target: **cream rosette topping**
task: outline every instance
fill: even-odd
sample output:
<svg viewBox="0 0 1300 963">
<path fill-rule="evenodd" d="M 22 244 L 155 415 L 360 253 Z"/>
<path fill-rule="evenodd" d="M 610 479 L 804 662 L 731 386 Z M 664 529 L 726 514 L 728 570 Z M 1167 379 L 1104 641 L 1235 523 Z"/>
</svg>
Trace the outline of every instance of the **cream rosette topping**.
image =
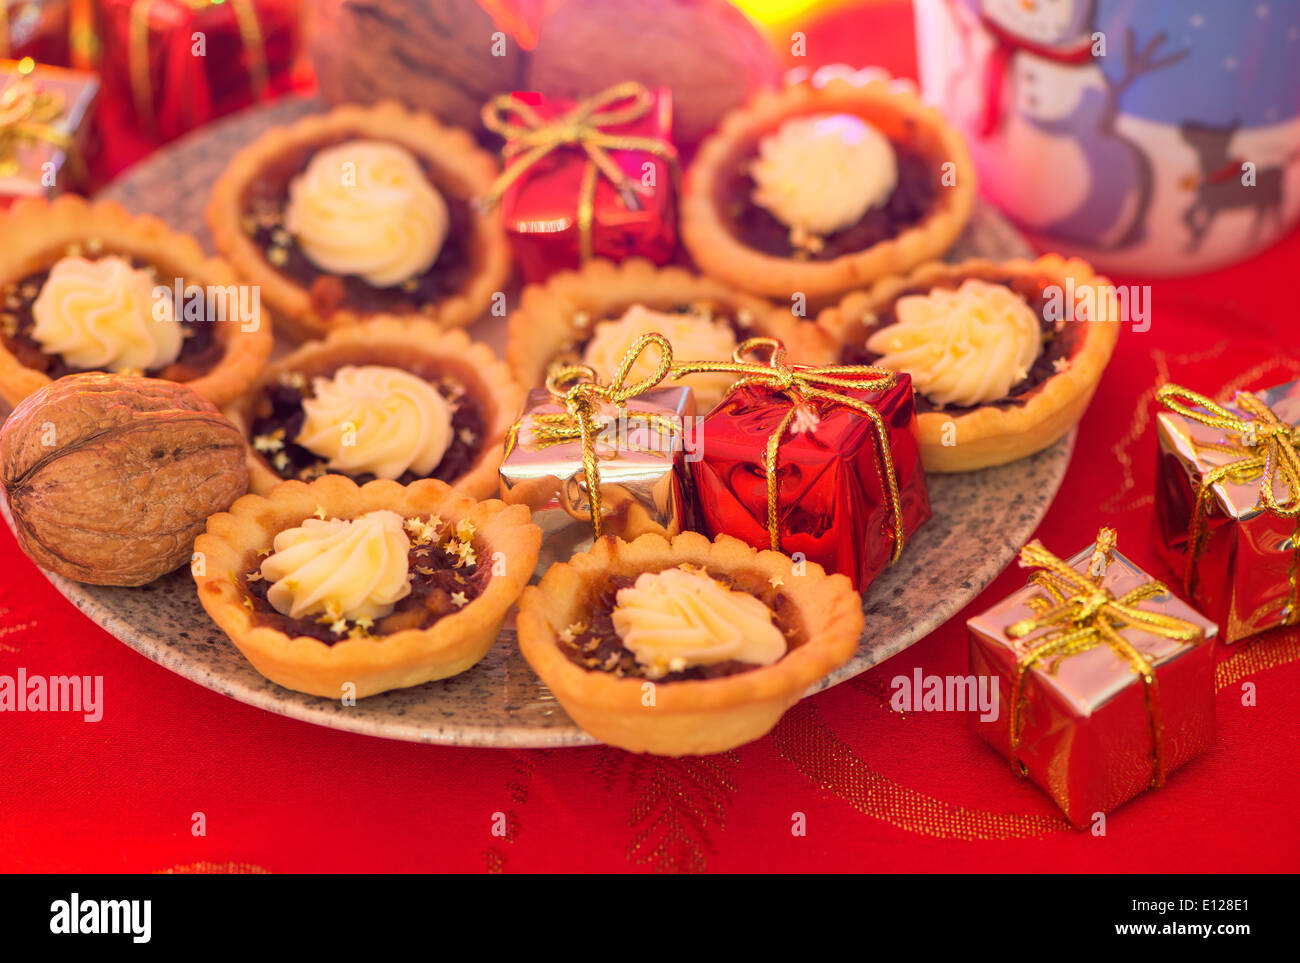
<svg viewBox="0 0 1300 963">
<path fill-rule="evenodd" d="M 166 366 L 178 358 L 184 338 L 170 296 L 154 298 L 155 278 L 146 271 L 133 268 L 127 260 L 111 256 L 92 261 L 79 257 L 66 257 L 55 263 L 32 306 L 33 320 L 32 337 L 47 354 L 59 355 L 72 368 L 118 372 L 152 370 Z"/>
<path fill-rule="evenodd" d="M 630 347 L 644 334 L 659 333 L 670 341 L 675 359 L 730 361 L 737 342 L 734 332 L 728 324 L 691 313 L 673 313 L 656 311 L 635 304 L 619 319 L 599 323 L 584 350 L 583 363 L 594 369 L 603 382 L 608 382 L 618 369 Z M 680 382 L 693 388 L 700 409 L 710 408 L 720 400 L 735 379 L 734 375 L 723 372 L 693 374 L 682 378 Z M 631 384 L 655 375 L 659 364 L 658 350 L 642 352 L 633 365 L 625 383 Z"/>
<path fill-rule="evenodd" d="M 858 117 L 846 113 L 792 118 L 758 142 L 758 156 L 749 169 L 756 186 L 751 199 L 788 227 L 814 235 L 828 235 L 857 223 L 870 209 L 884 204 L 894 192 L 898 178 L 897 159 L 892 145 L 884 134 Z"/>
<path fill-rule="evenodd" d="M 392 143 L 356 140 L 320 151 L 290 186 L 284 224 L 310 261 L 321 269 L 337 275 L 358 275 L 375 287 L 390 287 L 425 273 L 436 261 L 448 232 L 449 216 L 445 200 L 429 181 L 416 158 L 405 149 Z"/>
<path fill-rule="evenodd" d="M 744 592 L 730 589 L 704 573 L 675 567 L 661 572 L 640 574 L 633 586 L 619 590 L 611 622 L 623 643 L 651 678 L 697 666 L 710 665 L 732 660 L 767 666 L 779 660 L 787 652 L 786 638 L 773 622 L 772 612 L 761 600 Z"/>
<path fill-rule="evenodd" d="M 275 536 L 272 554 L 261 563 L 260 574 L 271 584 L 266 598 L 277 611 L 293 619 L 322 613 L 349 620 L 382 618 L 392 613 L 395 604 L 412 591 L 407 577 L 410 545 L 402 517 L 391 510 L 372 511 L 353 520 L 308 518 L 298 527 L 285 530 Z"/>
<path fill-rule="evenodd" d="M 374 365 L 340 367 L 330 378 L 320 377 L 313 379 L 313 397 L 303 399 L 304 421 L 295 442 L 326 460 L 330 469 L 351 474 L 368 474 L 393 481 L 408 471 L 427 477 L 438 465 L 452 441 L 452 412 L 449 404 L 429 382 L 400 369 Z"/>
<path fill-rule="evenodd" d="M 1043 348 L 1039 321 L 1033 310 L 1021 296 L 1003 285 L 968 278 L 957 290 L 937 288 L 926 294 L 902 297 L 895 304 L 897 323 L 877 331 L 867 340 L 866 349 L 881 356 L 878 365 L 910 374 L 917 390 L 938 404 L 971 407 L 1005 398 L 1013 385 L 1025 378 Z"/>
</svg>

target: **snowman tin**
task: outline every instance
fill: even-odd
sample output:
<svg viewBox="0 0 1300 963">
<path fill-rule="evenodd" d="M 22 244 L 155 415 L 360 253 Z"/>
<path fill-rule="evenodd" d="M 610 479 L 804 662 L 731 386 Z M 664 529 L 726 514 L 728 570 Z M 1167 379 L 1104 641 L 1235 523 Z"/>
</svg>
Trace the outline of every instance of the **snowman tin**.
<svg viewBox="0 0 1300 963">
<path fill-rule="evenodd" d="M 1080 255 L 1104 268 L 1128 273 L 1179 274 L 1196 272 L 1238 260 L 1280 238 L 1300 217 L 1300 3 L 1295 0 L 915 0 L 919 64 L 924 94 L 967 134 L 983 190 L 1038 247 Z"/>
</svg>

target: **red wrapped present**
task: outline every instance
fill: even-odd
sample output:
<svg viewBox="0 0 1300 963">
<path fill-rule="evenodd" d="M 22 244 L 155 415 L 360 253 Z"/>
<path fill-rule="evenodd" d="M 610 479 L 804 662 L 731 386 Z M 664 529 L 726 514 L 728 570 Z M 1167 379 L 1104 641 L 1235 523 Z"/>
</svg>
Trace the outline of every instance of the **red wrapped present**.
<svg viewBox="0 0 1300 963">
<path fill-rule="evenodd" d="M 784 364 L 784 348 L 772 338 L 753 338 L 736 348 L 736 362 L 687 362 L 673 366 L 678 376 L 695 371 L 735 371 L 739 381 L 725 399 L 693 427 L 687 460 L 695 491 L 699 528 L 711 537 L 724 532 L 760 548 L 770 548 L 848 576 L 862 592 L 888 563 L 897 558 L 906 539 L 931 515 L 918 441 L 910 376 L 868 366 L 804 367 Z M 765 363 L 743 362 L 744 355 L 762 346 L 771 353 Z"/>
<path fill-rule="evenodd" d="M 0 59 L 20 60 L 28 56 L 43 64 L 67 66 L 70 61 L 70 0 L 0 0 Z"/>
<path fill-rule="evenodd" d="M 114 114 L 134 118 L 137 128 L 164 141 L 259 100 L 268 99 L 292 89 L 300 39 L 300 12 L 298 0 L 99 0 L 100 70 L 104 80 L 105 98 L 115 104 Z"/>
<path fill-rule="evenodd" d="M 1148 788 L 1162 786 L 1168 774 L 1211 746 L 1214 736 L 1214 625 L 1115 550 L 1115 530 L 1103 527 L 1095 544 L 1063 562 L 1034 540 L 1021 551 L 1021 564 L 1035 570 L 1026 587 L 968 621 L 972 674 L 993 679 L 999 696 L 997 713 L 975 717 L 980 734 L 1012 762 L 1017 774 L 1029 776 L 1054 799 L 1073 825 L 1080 828 Z"/>
<path fill-rule="evenodd" d="M 88 119 L 99 90 L 99 80 L 91 73 L 37 65 L 28 58 L 21 61 L 0 61 L 0 207 L 24 196 L 53 196 L 71 188 L 80 187 L 84 181 L 84 154 L 89 126 Z"/>
<path fill-rule="evenodd" d="M 1223 641 L 1230 643 L 1273 627 L 1300 624 L 1300 380 L 1254 393 L 1238 392 L 1233 402 L 1223 405 L 1176 385 L 1162 386 L 1156 397 L 1170 410 L 1157 415 L 1159 454 L 1156 495 L 1156 539 L 1162 555 L 1182 577 L 1184 593 L 1221 626 Z"/>
<path fill-rule="evenodd" d="M 671 93 L 666 87 L 651 91 L 637 83 L 624 83 L 580 102 L 542 98 L 539 94 L 518 92 L 493 99 L 483 109 L 483 125 L 504 137 L 506 169 L 482 204 L 485 208 L 500 203 L 515 259 L 526 282 L 537 282 L 558 270 L 577 267 L 594 256 L 619 261 L 637 255 L 662 265 L 671 259 L 676 245 L 676 152 L 671 142 Z"/>
</svg>

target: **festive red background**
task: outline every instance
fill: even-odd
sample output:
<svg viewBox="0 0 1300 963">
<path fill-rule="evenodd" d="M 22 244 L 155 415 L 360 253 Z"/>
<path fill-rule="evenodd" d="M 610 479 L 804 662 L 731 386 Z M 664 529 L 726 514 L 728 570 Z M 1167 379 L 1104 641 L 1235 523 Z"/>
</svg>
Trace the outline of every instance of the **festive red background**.
<svg viewBox="0 0 1300 963">
<path fill-rule="evenodd" d="M 964 618 L 1024 583 L 1014 565 L 946 626 L 885 664 L 793 708 L 768 738 L 719 756 L 679 760 L 640 757 L 607 748 L 514 751 L 431 747 L 378 740 L 315 727 L 262 712 L 189 683 L 131 651 L 79 615 L 19 552 L 8 529 L 0 533 L 0 674 L 103 674 L 106 708 L 100 723 L 61 713 L 0 714 L 0 768 L 7 782 L 0 809 L 0 871 L 220 871 L 869 870 L 1294 871 L 1300 868 L 1300 698 L 1300 632 L 1292 628 L 1219 649 L 1217 741 L 1213 749 L 1108 817 L 1105 837 L 1072 830 L 1037 787 L 1018 779 L 957 713 L 896 713 L 889 708 L 890 678 L 913 673 L 963 674 L 969 669 Z M 1300 340 L 1294 303 L 1300 232 L 1292 236 L 1245 264 L 1199 277 L 1153 283 L 1151 330 L 1125 333 L 1081 429 L 1068 477 L 1037 535 L 1061 555 L 1090 543 L 1101 523 L 1119 527 L 1120 549 L 1157 576 L 1166 576 L 1148 539 L 1154 470 L 1153 393 L 1167 379 L 1213 394 L 1300 378 Z M 860 14 L 840 13 L 807 30 L 819 60 L 864 60 L 857 37 L 874 37 L 874 57 L 896 72 L 914 74 L 907 7 L 893 4 Z M 190 835 L 195 812 L 205 814 L 207 836 Z M 1257 706 L 1242 705 L 1243 684 L 1255 685 Z M 506 837 L 492 835 L 496 813 L 505 813 Z M 806 836 L 791 834 L 798 813 L 806 819 Z"/>
</svg>

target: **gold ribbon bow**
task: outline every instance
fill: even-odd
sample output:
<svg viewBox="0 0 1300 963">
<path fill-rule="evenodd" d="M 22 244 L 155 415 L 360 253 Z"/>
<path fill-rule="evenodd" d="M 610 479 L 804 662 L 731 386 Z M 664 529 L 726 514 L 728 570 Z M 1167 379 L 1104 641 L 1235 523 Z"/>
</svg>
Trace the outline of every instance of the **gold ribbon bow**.
<svg viewBox="0 0 1300 963">
<path fill-rule="evenodd" d="M 1189 534 L 1188 556 L 1183 578 L 1185 593 L 1190 596 L 1195 588 L 1198 562 L 1207 535 L 1209 510 L 1213 497 L 1213 486 L 1225 481 L 1244 484 L 1259 478 L 1259 501 L 1265 510 L 1281 518 L 1297 520 L 1297 529 L 1293 541 L 1294 555 L 1289 575 L 1290 594 L 1283 615 L 1283 624 L 1290 624 L 1300 618 L 1300 579 L 1296 576 L 1300 565 L 1300 429 L 1282 421 L 1267 405 L 1250 393 L 1239 393 L 1237 403 L 1245 414 L 1235 414 L 1207 397 L 1173 384 L 1167 384 L 1158 389 L 1156 399 L 1168 409 L 1188 419 L 1224 431 L 1225 441 L 1196 443 L 1201 448 L 1238 456 L 1235 460 L 1204 472 L 1198 487 Z M 1279 481 L 1287 486 L 1287 495 L 1280 501 L 1276 495 Z"/>
<path fill-rule="evenodd" d="M 31 77 L 35 64 L 28 58 L 18 64 L 19 77 L 0 91 L 0 174 L 10 175 L 19 169 L 17 150 L 38 143 L 45 143 L 67 152 L 70 163 L 77 163 L 73 151 L 74 143 L 71 135 L 53 126 L 63 115 L 66 107 L 66 99 L 62 92 L 45 89 Z"/>
<path fill-rule="evenodd" d="M 1040 662 L 1065 658 L 1104 644 L 1117 654 L 1143 682 L 1145 702 L 1153 740 L 1153 786 L 1160 787 L 1165 780 L 1159 688 L 1151 661 L 1125 639 L 1120 630 L 1134 628 L 1179 642 L 1193 642 L 1204 636 L 1201 627 L 1180 618 L 1137 608 L 1139 602 L 1169 593 L 1165 585 L 1151 580 L 1118 598 L 1101 585 L 1117 541 L 1116 531 L 1106 526 L 1099 531 L 1094 552 L 1086 574 L 1078 572 L 1035 540 L 1024 546 L 1020 554 L 1021 566 L 1036 569 L 1029 581 L 1043 589 L 1054 603 L 1036 616 L 1015 623 L 1006 630 L 1007 637 L 1021 639 L 1044 628 L 1052 629 L 1019 653 L 1011 693 L 1010 748 L 1022 775 L 1027 770 L 1016 754 L 1020 742 L 1021 706 L 1025 676 Z"/>
<path fill-rule="evenodd" d="M 596 446 L 599 430 L 597 414 L 602 403 L 623 409 L 631 399 L 659 385 L 668 374 L 672 365 L 671 344 L 661 334 L 651 333 L 640 337 L 631 346 L 608 384 L 601 385 L 593 368 L 578 364 L 557 367 L 547 378 L 546 387 L 566 408 L 565 412 L 533 416 L 534 437 L 541 446 L 577 440 L 581 443 L 583 468 L 594 536 L 599 539 L 603 533 L 603 516 L 600 486 L 600 474 Z M 660 348 L 660 360 L 654 375 L 631 384 L 625 383 L 640 354 L 652 345 Z M 661 431 L 681 432 L 680 420 L 648 413 L 645 420 Z M 505 453 L 509 454 L 517 442 L 522 419 L 512 425 L 506 440 Z"/>
<path fill-rule="evenodd" d="M 499 202 L 511 185 L 547 155 L 563 147 L 581 147 L 588 159 L 580 187 L 577 210 L 581 262 L 585 263 L 592 257 L 592 226 L 594 219 L 594 201 L 598 177 L 602 175 L 615 187 L 628 211 L 642 208 L 637 196 L 642 190 L 638 182 L 628 177 L 609 155 L 609 150 L 634 150 L 647 152 L 667 162 L 675 183 L 678 176 L 675 148 L 656 138 L 611 133 L 605 129 L 627 124 L 645 115 L 653 107 L 654 97 L 644 85 L 629 81 L 611 87 L 579 102 L 562 116 L 548 121 L 539 116 L 533 108 L 512 94 L 499 95 L 482 107 L 482 125 L 507 139 L 503 154 L 507 161 L 514 159 L 478 203 L 480 209 L 489 210 Z"/>
<path fill-rule="evenodd" d="M 795 367 L 785 363 L 785 347 L 778 339 L 756 336 L 737 345 L 731 362 L 700 361 L 684 362 L 672 365 L 672 376 L 677 379 L 693 373 L 727 372 L 741 375 L 729 391 L 748 386 L 759 386 L 783 393 L 792 400 L 792 406 L 768 437 L 764 457 L 767 492 L 767 523 L 771 549 L 781 551 L 778 518 L 778 466 L 779 446 L 801 408 L 814 399 L 845 406 L 866 416 L 871 420 L 876 433 L 893 525 L 893 545 L 891 564 L 899 559 L 904 543 L 902 508 L 887 428 L 879 412 L 868 403 L 844 394 L 846 390 L 882 391 L 896 384 L 897 376 L 893 371 L 868 365 L 837 365 L 814 367 Z M 746 362 L 743 356 L 762 346 L 770 351 L 766 362 Z"/>
<path fill-rule="evenodd" d="M 156 123 L 150 65 L 150 16 L 155 0 L 134 0 L 129 10 L 129 42 L 128 61 L 133 97 L 137 115 L 141 121 L 153 127 Z M 228 0 L 249 59 L 250 84 L 255 100 L 261 100 L 268 86 L 268 69 L 264 37 L 253 0 Z M 182 0 L 191 11 L 200 13 L 227 0 Z"/>
</svg>

